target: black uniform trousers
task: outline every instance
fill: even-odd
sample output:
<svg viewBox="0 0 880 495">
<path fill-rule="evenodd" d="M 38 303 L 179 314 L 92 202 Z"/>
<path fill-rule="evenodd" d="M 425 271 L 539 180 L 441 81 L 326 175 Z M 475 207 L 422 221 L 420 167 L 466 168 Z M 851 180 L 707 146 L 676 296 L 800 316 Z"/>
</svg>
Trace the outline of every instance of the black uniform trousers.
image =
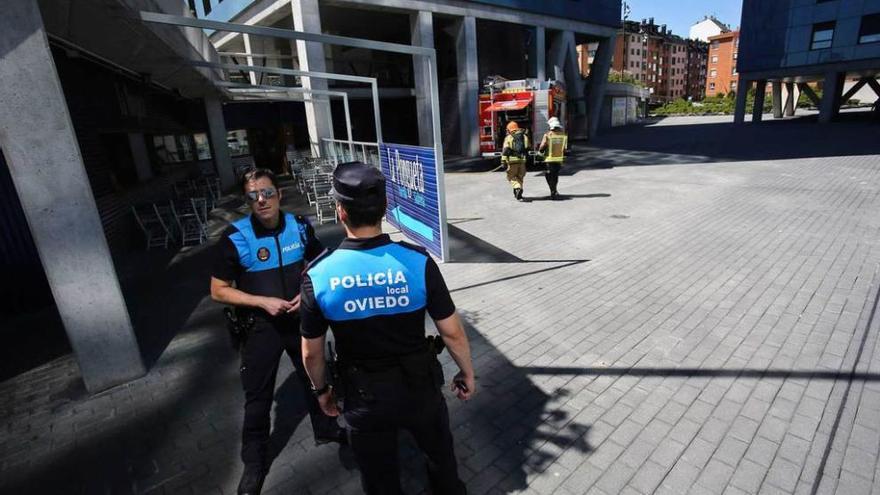
<svg viewBox="0 0 880 495">
<path fill-rule="evenodd" d="M 396 366 L 382 371 L 366 371 L 360 368 L 358 373 L 347 372 L 347 376 L 343 413 L 348 426 L 349 441 L 360 469 L 363 490 L 368 495 L 401 495 L 398 453 L 398 430 L 404 429 L 410 432 L 426 458 L 432 493 L 436 495 L 466 495 L 466 488 L 458 476 L 447 407 L 442 392 L 442 370 L 433 370 L 427 365 L 422 373 Z M 435 371 L 441 373 L 438 384 Z M 358 392 L 364 390 L 367 396 Z"/>
<path fill-rule="evenodd" d="M 546 167 L 545 178 L 550 189 L 551 193 L 555 193 L 557 189 L 559 174 L 561 167 L 561 163 L 546 163 Z"/>
<path fill-rule="evenodd" d="M 292 317 L 273 318 L 257 317 L 254 326 L 248 333 L 247 339 L 241 350 L 241 361 L 240 374 L 245 396 L 245 411 L 243 423 L 241 458 L 245 465 L 268 467 L 266 458 L 270 436 L 270 414 L 274 396 L 277 371 L 282 353 L 286 351 L 292 362 L 305 397 L 312 425 L 316 435 L 331 434 L 338 428 L 336 421 L 322 413 L 316 399 L 312 393 L 310 381 L 305 371 L 301 355 L 301 341 L 298 318 Z"/>
</svg>

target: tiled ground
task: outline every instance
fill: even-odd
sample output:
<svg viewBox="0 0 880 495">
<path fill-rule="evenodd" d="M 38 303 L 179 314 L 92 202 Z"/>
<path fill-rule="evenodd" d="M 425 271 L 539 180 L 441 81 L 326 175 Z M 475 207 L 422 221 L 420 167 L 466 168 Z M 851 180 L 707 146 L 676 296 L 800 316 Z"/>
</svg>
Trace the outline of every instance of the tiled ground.
<svg viewBox="0 0 880 495">
<path fill-rule="evenodd" d="M 472 337 L 480 394 L 468 404 L 449 403 L 461 470 L 472 493 L 812 493 L 880 493 L 880 358 L 876 312 L 880 259 L 880 127 L 846 122 L 829 126 L 790 122 L 735 127 L 708 119 L 668 119 L 660 125 L 614 131 L 576 154 L 559 185 L 565 201 L 547 202 L 544 180 L 534 171 L 526 180 L 527 203 L 515 203 L 500 173 L 449 173 L 446 178 L 452 235 L 473 248 L 442 268 Z M 146 378 L 92 397 L 84 396 L 73 359 L 66 357 L 0 384 L 2 419 L 0 491 L 14 493 L 232 493 L 241 469 L 237 460 L 241 410 L 236 358 L 226 345 L 217 306 L 204 297 L 204 254 L 197 251 L 179 255 L 154 299 L 185 315 L 183 327 Z M 287 363 L 280 372 L 273 439 L 280 448 L 266 487 L 269 493 L 359 493 L 357 472 L 346 449 L 313 446 Z M 417 457 L 408 458 L 405 479 L 407 493 L 422 491 L 424 477 Z"/>
</svg>

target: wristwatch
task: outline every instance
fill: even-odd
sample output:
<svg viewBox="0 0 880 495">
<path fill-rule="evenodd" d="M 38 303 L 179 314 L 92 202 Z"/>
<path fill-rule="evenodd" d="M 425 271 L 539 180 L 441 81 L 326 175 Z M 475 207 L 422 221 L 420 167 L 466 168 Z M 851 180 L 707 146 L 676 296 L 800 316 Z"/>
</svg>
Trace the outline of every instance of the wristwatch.
<svg viewBox="0 0 880 495">
<path fill-rule="evenodd" d="M 315 388 L 312 384 L 311 390 L 312 394 L 316 397 L 320 397 L 326 393 L 331 389 L 331 385 L 329 383 L 325 383 L 325 385 L 319 389 Z"/>
</svg>

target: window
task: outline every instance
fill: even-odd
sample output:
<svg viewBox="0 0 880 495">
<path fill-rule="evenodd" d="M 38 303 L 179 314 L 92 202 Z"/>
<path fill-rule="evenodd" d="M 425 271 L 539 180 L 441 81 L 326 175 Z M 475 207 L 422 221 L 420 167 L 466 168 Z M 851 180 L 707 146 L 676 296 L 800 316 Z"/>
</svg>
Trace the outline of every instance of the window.
<svg viewBox="0 0 880 495">
<path fill-rule="evenodd" d="M 859 36 L 859 43 L 862 44 L 867 43 L 880 42 L 880 14 L 873 14 L 871 15 L 867 15 L 862 18 Z"/>
<path fill-rule="evenodd" d="M 738 56 L 738 52 L 734 52 L 733 55 L 733 59 L 736 60 L 737 60 Z"/>
<path fill-rule="evenodd" d="M 735 90 L 737 86 L 737 82 L 736 81 L 732 81 L 730 84 L 730 86 L 731 90 Z"/>
<path fill-rule="evenodd" d="M 227 131 L 227 143 L 231 156 L 241 156 L 250 154 L 248 140 L 247 131 L 243 129 L 239 130 Z"/>
<path fill-rule="evenodd" d="M 631 55 L 635 55 L 635 51 L 634 49 L 630 49 L 631 53 Z"/>
<path fill-rule="evenodd" d="M 709 89 L 712 91 L 716 90 L 715 89 L 715 83 L 713 82 L 711 83 L 709 83 Z"/>
<path fill-rule="evenodd" d="M 198 133 L 193 135 L 196 148 L 196 152 L 199 160 L 207 160 L 211 159 L 211 155 L 209 142 L 207 134 L 203 133 Z"/>
<path fill-rule="evenodd" d="M 712 56 L 711 61 L 711 63 L 717 63 L 718 61 L 718 56 Z"/>
<path fill-rule="evenodd" d="M 814 25 L 813 28 L 811 46 L 811 50 L 826 49 L 832 46 L 835 24 L 835 22 L 831 22 L 819 23 Z"/>
<path fill-rule="evenodd" d="M 720 42 L 716 40 L 711 42 L 711 47 L 713 50 L 717 50 L 719 48 Z"/>
<path fill-rule="evenodd" d="M 716 69 L 712 69 L 709 74 L 711 78 L 712 77 L 716 77 L 717 75 L 717 71 Z"/>
</svg>

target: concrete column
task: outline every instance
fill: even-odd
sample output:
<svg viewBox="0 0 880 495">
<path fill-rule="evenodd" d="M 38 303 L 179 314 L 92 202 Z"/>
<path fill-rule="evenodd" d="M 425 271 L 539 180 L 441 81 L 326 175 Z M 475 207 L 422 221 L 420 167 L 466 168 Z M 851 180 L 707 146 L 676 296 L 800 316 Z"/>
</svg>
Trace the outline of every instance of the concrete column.
<svg viewBox="0 0 880 495">
<path fill-rule="evenodd" d="M 571 138 L 587 138 L 589 134 L 587 108 L 584 98 L 584 83 L 579 71 L 574 33 L 570 31 L 563 31 L 556 34 L 553 38 L 550 51 L 550 63 L 552 67 L 554 77 L 565 82 L 568 99 L 571 103 L 569 108 L 570 126 L 568 133 Z M 604 73 L 607 80 L 607 69 Z"/>
<path fill-rule="evenodd" d="M 786 82 L 785 85 L 786 94 L 784 108 L 784 116 L 794 116 L 797 103 L 797 98 L 795 94 L 795 84 L 792 82 Z"/>
<path fill-rule="evenodd" d="M 762 121 L 763 113 L 763 109 L 766 92 L 766 86 L 767 82 L 764 78 L 756 81 L 755 93 L 752 120 L 753 123 L 760 122 Z"/>
<path fill-rule="evenodd" d="M 536 77 L 539 81 L 546 81 L 546 57 L 545 34 L 545 28 L 542 26 L 535 26 L 535 40 L 533 44 L 535 48 L 535 55 Z"/>
<path fill-rule="evenodd" d="M 845 78 L 845 73 L 828 72 L 825 77 L 823 87 L 823 92 L 819 107 L 819 117 L 818 121 L 821 123 L 828 123 L 834 120 L 839 112 L 841 92 Z"/>
<path fill-rule="evenodd" d="M 429 57 L 413 56 L 413 69 L 419 139 L 419 146 L 433 146 L 433 131 L 432 124 L 430 90 L 439 91 L 439 88 L 431 88 L 431 74 Z M 433 23 L 432 13 L 427 11 L 420 11 L 410 15 L 411 35 L 411 43 L 415 46 L 430 48 L 434 48 Z"/>
<path fill-rule="evenodd" d="M 208 124 L 208 136 L 214 163 L 221 182 L 221 187 L 225 190 L 233 188 L 236 184 L 238 179 L 235 175 L 227 142 L 227 131 L 223 114 L 223 108 L 221 100 L 218 96 L 205 97 L 204 102 Z"/>
<path fill-rule="evenodd" d="M 475 17 L 470 16 L 462 18 L 457 27 L 455 38 L 457 57 L 459 120 L 461 147 L 462 156 L 471 157 L 479 156 L 478 112 L 479 98 L 479 82 L 476 21 Z"/>
<path fill-rule="evenodd" d="M 146 372 L 111 257 L 49 45 L 37 2 L 33 0 L 5 0 L 0 22 L 0 81 L 6 81 L 0 85 L 0 142 L 60 315 L 81 371 L 87 391 L 97 392 L 142 376 Z"/>
<path fill-rule="evenodd" d="M 332 123 L 328 116 L 329 112 L 321 105 L 329 105 L 329 100 L 324 97 L 304 95 L 307 123 L 312 153 L 316 156 L 320 156 L 322 138 L 333 138 Z M 294 28 L 299 31 L 321 34 L 322 31 L 318 0 L 291 0 Z M 297 40 L 295 44 L 300 70 L 327 72 L 326 66 L 323 43 L 309 42 Z M 328 85 L 326 80 L 302 77 L 302 87 L 308 89 L 326 90 Z"/>
<path fill-rule="evenodd" d="M 740 124 L 744 123 L 746 110 L 748 93 L 751 87 L 752 81 L 744 78 L 740 75 L 736 96 L 734 115 L 734 123 Z"/>
<path fill-rule="evenodd" d="M 774 119 L 779 119 L 783 117 L 782 90 L 782 81 L 772 81 L 772 103 L 773 115 Z"/>
<path fill-rule="evenodd" d="M 587 91 L 589 135 L 590 138 L 595 137 L 598 129 L 605 89 L 614 49 L 615 37 L 613 36 L 599 42 L 593 64 L 591 65 L 590 74 L 587 84 Z"/>
<path fill-rule="evenodd" d="M 140 133 L 129 133 L 128 136 L 129 145 L 139 182 L 144 182 L 152 178 L 153 174 L 148 151 L 146 146 L 144 134 Z"/>
</svg>

